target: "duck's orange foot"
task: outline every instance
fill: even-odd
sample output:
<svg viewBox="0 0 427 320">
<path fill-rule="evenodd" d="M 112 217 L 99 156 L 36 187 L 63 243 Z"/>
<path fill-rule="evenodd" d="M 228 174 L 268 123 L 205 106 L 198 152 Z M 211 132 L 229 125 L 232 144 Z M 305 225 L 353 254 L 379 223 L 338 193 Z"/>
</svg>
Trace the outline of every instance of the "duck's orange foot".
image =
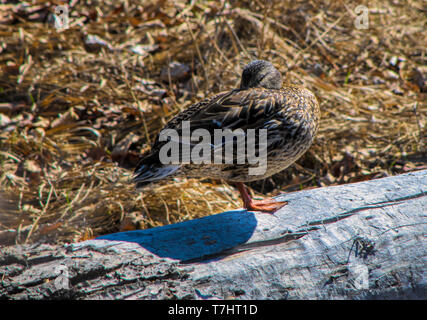
<svg viewBox="0 0 427 320">
<path fill-rule="evenodd" d="M 246 203 L 244 203 L 244 206 L 247 211 L 259 211 L 269 213 L 273 213 L 288 204 L 288 202 L 286 201 L 276 201 L 275 199 L 269 198 L 267 199 L 261 200 L 257 200 L 251 199 Z"/>
<path fill-rule="evenodd" d="M 262 200 L 255 200 L 251 198 L 246 187 L 243 183 L 236 183 L 237 188 L 240 192 L 243 202 L 244 208 L 248 211 L 258 211 L 268 213 L 273 213 L 289 203 L 286 201 L 277 201 L 273 198 L 269 198 Z"/>
</svg>

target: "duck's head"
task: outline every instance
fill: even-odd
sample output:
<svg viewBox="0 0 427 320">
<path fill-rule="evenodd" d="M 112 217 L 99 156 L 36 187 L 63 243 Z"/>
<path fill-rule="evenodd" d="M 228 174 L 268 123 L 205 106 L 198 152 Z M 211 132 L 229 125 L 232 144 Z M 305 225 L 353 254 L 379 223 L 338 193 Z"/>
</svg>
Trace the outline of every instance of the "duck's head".
<svg viewBox="0 0 427 320">
<path fill-rule="evenodd" d="M 256 60 L 252 61 L 244 67 L 241 80 L 240 89 L 246 89 L 250 88 L 261 87 L 269 89 L 280 89 L 282 86 L 282 77 L 280 72 L 269 62 L 262 60 Z"/>
</svg>

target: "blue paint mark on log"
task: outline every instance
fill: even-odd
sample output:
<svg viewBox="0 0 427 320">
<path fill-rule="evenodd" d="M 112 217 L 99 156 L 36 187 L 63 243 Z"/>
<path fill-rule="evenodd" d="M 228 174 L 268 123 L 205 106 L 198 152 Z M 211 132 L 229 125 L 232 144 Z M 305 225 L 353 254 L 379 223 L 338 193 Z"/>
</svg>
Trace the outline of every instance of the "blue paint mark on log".
<svg viewBox="0 0 427 320">
<path fill-rule="evenodd" d="M 123 241 L 136 243 L 157 256 L 175 259 L 185 261 L 199 258 L 221 252 L 247 242 L 254 232 L 257 225 L 257 220 L 254 213 L 241 210 L 236 210 L 213 215 L 197 219 L 150 229 L 130 231 L 104 235 L 97 238 L 94 240 L 102 240 Z"/>
</svg>

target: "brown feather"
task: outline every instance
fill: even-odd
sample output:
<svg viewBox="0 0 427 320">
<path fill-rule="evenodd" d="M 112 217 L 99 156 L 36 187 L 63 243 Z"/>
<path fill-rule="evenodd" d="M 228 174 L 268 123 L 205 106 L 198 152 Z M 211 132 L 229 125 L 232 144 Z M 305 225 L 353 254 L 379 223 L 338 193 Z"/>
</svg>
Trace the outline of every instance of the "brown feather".
<svg viewBox="0 0 427 320">
<path fill-rule="evenodd" d="M 190 121 L 191 131 L 198 129 L 207 129 L 213 137 L 214 129 L 241 129 L 245 132 L 249 129 L 267 129 L 267 153 L 268 157 L 267 172 L 262 176 L 248 176 L 249 164 L 186 164 L 174 173 L 181 176 L 221 178 L 231 181 L 242 182 L 263 179 L 286 168 L 300 157 L 308 148 L 311 144 L 317 131 L 320 114 L 319 106 L 315 97 L 309 90 L 295 86 L 288 86 L 281 89 L 251 88 L 244 90 L 239 89 L 221 93 L 211 98 L 192 105 L 168 122 L 163 129 L 175 129 L 179 132 L 182 128 L 182 121 Z M 158 136 L 149 155 L 145 157 L 137 167 L 136 172 L 143 163 L 156 161 L 160 149 L 167 142 L 160 142 Z"/>
</svg>

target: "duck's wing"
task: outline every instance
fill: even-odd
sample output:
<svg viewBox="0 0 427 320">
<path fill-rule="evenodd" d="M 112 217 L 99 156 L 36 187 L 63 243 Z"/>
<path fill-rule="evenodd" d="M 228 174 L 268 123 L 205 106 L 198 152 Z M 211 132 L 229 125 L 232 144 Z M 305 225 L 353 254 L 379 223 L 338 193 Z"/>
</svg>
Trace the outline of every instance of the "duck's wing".
<svg viewBox="0 0 427 320">
<path fill-rule="evenodd" d="M 177 131 L 182 138 L 191 138 L 191 134 L 198 129 L 206 129 L 213 137 L 216 129 L 229 130 L 234 132 L 239 129 L 246 133 L 248 129 L 265 129 L 268 125 L 268 121 L 274 117 L 274 113 L 280 106 L 281 101 L 279 101 L 281 96 L 279 90 L 269 90 L 257 88 L 246 90 L 235 90 L 219 94 L 211 98 L 192 105 L 168 122 L 162 130 L 169 129 L 173 129 Z M 159 140 L 159 135 L 153 147 L 154 150 Z M 190 131 L 183 130 L 185 126 L 190 127 Z M 180 140 L 190 141 L 190 139 L 182 139 Z M 189 132 L 190 136 L 186 136 Z"/>
<path fill-rule="evenodd" d="M 193 108 L 186 114 L 177 117 L 180 122 L 187 120 L 190 121 L 191 130 L 200 129 L 205 129 L 212 133 L 217 129 L 229 129 L 233 131 L 237 129 L 241 129 L 245 131 L 248 129 L 259 129 L 263 127 L 265 120 L 269 118 L 277 105 L 277 101 L 281 91 L 275 90 L 269 90 L 257 88 L 246 90 L 236 90 L 220 94 L 209 100 L 202 101 L 200 106 Z"/>
<path fill-rule="evenodd" d="M 209 145 L 212 151 L 212 155 L 220 153 L 224 150 L 231 144 L 233 149 L 233 156 L 235 163 L 242 163 L 238 159 L 245 157 L 245 154 L 239 153 L 237 145 L 244 141 L 247 146 L 253 146 L 256 150 L 260 150 L 260 147 L 268 148 L 267 144 L 269 140 L 261 146 L 259 142 L 259 129 L 267 129 L 274 128 L 276 125 L 274 118 L 276 112 L 280 109 L 283 98 L 279 90 L 268 90 L 260 88 L 254 88 L 246 90 L 235 90 L 219 94 L 211 98 L 192 105 L 180 113 L 168 122 L 157 137 L 155 142 L 152 147 L 152 153 L 158 153 L 162 146 L 169 141 L 173 141 L 181 146 L 186 144 L 190 149 L 201 142 L 192 140 L 193 134 L 203 129 L 205 134 L 209 134 L 210 138 Z M 237 138 L 234 139 L 226 139 L 225 137 L 219 140 L 215 140 L 216 129 L 221 129 L 223 133 L 230 132 Z M 161 138 L 162 134 L 167 133 L 166 129 L 172 129 L 177 131 L 178 135 L 165 137 Z M 248 129 L 254 129 L 255 132 L 249 133 Z M 265 132 L 270 136 L 272 134 Z"/>
<path fill-rule="evenodd" d="M 239 139 L 225 140 L 214 140 L 216 129 L 227 130 L 242 135 L 247 146 L 252 144 L 255 150 L 259 152 L 265 147 L 269 153 L 282 152 L 283 146 L 289 143 L 293 143 L 299 136 L 303 137 L 306 130 L 316 130 L 308 126 L 317 125 L 317 121 L 310 121 L 310 116 L 318 107 L 317 101 L 312 93 L 305 89 L 294 87 L 287 87 L 280 90 L 269 90 L 261 88 L 252 88 L 245 90 L 235 90 L 219 94 L 215 96 L 192 105 L 180 113 L 167 123 L 157 137 L 149 155 L 142 159 L 135 170 L 136 180 L 158 180 L 177 171 L 181 164 L 181 162 L 169 167 L 160 162 L 159 152 L 165 144 L 172 141 L 178 144 L 181 151 L 185 145 L 192 148 L 200 142 L 191 140 L 193 134 L 202 129 L 210 136 L 209 145 L 214 155 L 219 150 L 227 150 L 227 144 L 232 144 L 233 150 L 233 163 L 239 163 L 246 154 L 238 152 Z M 259 139 L 260 129 L 266 129 L 267 138 L 265 143 Z M 169 128 L 178 133 L 174 136 L 161 136 Z M 187 126 L 190 130 L 185 130 Z"/>
</svg>

